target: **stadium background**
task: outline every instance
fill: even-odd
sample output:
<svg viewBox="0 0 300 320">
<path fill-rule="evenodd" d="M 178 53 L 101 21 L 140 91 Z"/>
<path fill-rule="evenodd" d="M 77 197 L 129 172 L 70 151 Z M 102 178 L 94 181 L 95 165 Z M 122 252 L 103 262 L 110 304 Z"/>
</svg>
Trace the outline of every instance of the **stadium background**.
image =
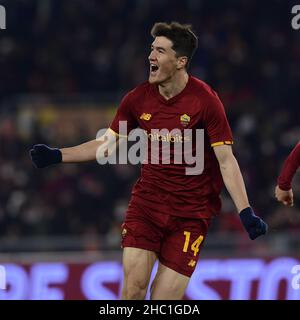
<svg viewBox="0 0 300 320">
<path fill-rule="evenodd" d="M 294 181 L 295 207 L 286 208 L 276 203 L 273 194 L 277 176 L 284 159 L 300 137 L 300 32 L 291 28 L 291 3 L 287 1 L 260 1 L 256 0 L 220 1 L 112 0 L 108 1 L 80 0 L 1 0 L 0 5 L 5 6 L 7 15 L 7 30 L 0 30 L 0 264 L 6 266 L 7 290 L 0 290 L 0 299 L 118 299 L 122 278 L 121 269 L 120 228 L 133 184 L 139 173 L 139 168 L 131 165 L 101 166 L 94 163 L 58 166 L 41 170 L 33 169 L 28 152 L 34 143 L 43 143 L 59 147 L 75 145 L 94 138 L 98 130 L 108 126 L 123 94 L 147 79 L 149 47 L 152 39 L 149 33 L 154 21 L 175 21 L 191 23 L 199 38 L 199 48 L 194 57 L 190 73 L 209 83 L 219 94 L 225 106 L 234 134 L 234 152 L 240 164 L 251 203 L 258 214 L 268 222 L 270 229 L 268 236 L 250 242 L 242 227 L 231 200 L 225 191 L 222 196 L 223 204 L 222 213 L 213 223 L 197 269 L 186 294 L 186 299 L 299 299 L 300 291 L 292 288 L 293 275 L 292 267 L 300 263 L 300 214 L 299 209 L 300 183 L 299 174 Z"/>
</svg>

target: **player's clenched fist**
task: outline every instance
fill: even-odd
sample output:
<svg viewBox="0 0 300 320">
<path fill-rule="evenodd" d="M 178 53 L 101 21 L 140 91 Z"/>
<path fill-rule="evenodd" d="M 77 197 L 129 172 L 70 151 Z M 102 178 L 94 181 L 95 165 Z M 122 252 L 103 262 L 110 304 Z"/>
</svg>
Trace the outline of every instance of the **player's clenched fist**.
<svg viewBox="0 0 300 320">
<path fill-rule="evenodd" d="M 276 186 L 275 191 L 275 196 L 278 201 L 283 203 L 284 205 L 289 206 L 293 206 L 293 193 L 292 189 L 287 190 L 283 190 L 278 186 Z"/>
<path fill-rule="evenodd" d="M 62 161 L 62 155 L 61 151 L 57 148 L 51 148 L 46 145 L 42 144 L 36 144 L 38 145 L 34 145 L 30 152 L 31 159 L 34 164 L 37 168 L 43 168 L 48 166 L 51 165 L 59 163 Z"/>
<path fill-rule="evenodd" d="M 251 207 L 250 207 L 243 209 L 240 213 L 240 218 L 245 228 L 248 233 L 250 239 L 253 240 L 262 235 L 266 234 L 268 230 L 268 226 L 260 217 L 256 216 Z"/>
</svg>

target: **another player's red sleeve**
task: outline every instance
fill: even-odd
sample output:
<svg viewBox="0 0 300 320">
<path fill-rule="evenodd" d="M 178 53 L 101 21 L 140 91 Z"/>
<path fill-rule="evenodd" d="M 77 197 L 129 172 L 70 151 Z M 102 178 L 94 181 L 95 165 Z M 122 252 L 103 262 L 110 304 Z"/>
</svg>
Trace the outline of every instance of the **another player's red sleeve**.
<svg viewBox="0 0 300 320">
<path fill-rule="evenodd" d="M 133 106 L 131 96 L 131 92 L 124 96 L 124 97 L 121 102 L 116 114 L 110 126 L 110 130 L 111 130 L 116 134 L 122 136 L 128 136 L 129 132 L 133 129 L 137 127 L 138 125 L 136 118 L 133 113 Z M 127 133 L 124 134 L 124 132 L 120 132 L 120 121 L 126 121 L 127 125 Z"/>
<path fill-rule="evenodd" d="M 291 189 L 291 185 L 293 177 L 295 174 L 300 165 L 300 142 L 299 142 L 289 155 L 287 159 L 286 159 L 284 163 L 277 181 L 277 183 L 280 188 L 281 189 L 286 191 Z"/>
<path fill-rule="evenodd" d="M 225 112 L 224 107 L 217 95 L 213 92 L 209 97 L 207 101 L 207 107 L 205 121 L 205 125 L 210 141 L 211 146 L 214 147 L 220 145 L 233 145 L 233 139 L 232 132 L 227 119 Z"/>
</svg>

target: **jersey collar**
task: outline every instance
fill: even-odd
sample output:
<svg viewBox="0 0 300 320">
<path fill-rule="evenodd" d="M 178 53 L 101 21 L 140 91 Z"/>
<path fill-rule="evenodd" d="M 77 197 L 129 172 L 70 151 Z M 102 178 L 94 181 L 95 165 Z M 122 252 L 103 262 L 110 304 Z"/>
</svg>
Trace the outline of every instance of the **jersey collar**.
<svg viewBox="0 0 300 320">
<path fill-rule="evenodd" d="M 167 105 L 169 105 L 175 102 L 183 96 L 188 92 L 191 86 L 191 76 L 189 75 L 188 81 L 186 85 L 183 90 L 176 95 L 169 99 L 164 98 L 159 92 L 158 86 L 157 85 L 153 85 L 153 92 L 157 99 L 161 102 Z"/>
</svg>

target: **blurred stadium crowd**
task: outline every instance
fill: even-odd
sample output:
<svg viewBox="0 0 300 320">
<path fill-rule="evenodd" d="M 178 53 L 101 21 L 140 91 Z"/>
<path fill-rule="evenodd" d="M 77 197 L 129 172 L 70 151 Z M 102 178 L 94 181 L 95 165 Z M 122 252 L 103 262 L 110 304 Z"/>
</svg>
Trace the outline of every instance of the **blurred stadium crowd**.
<svg viewBox="0 0 300 320">
<path fill-rule="evenodd" d="M 178 2 L 162 0 L 108 0 L 103 1 L 87 0 L 1 1 L 7 8 L 7 29 L 0 34 L 0 237 L 17 237 L 37 235 L 81 235 L 104 234 L 116 244 L 132 186 L 139 173 L 139 168 L 131 166 L 100 166 L 96 164 L 64 165 L 38 171 L 31 164 L 28 153 L 33 144 L 42 143 L 62 147 L 80 143 L 95 137 L 96 133 L 84 115 L 90 107 L 73 107 L 72 111 L 82 114 L 75 122 L 71 117 L 59 122 L 61 108 L 53 108 L 50 113 L 41 106 L 58 96 L 75 100 L 77 96 L 93 97 L 99 107 L 99 115 L 104 114 L 101 110 L 101 96 L 110 97 L 111 104 L 117 107 L 120 95 L 147 79 L 149 47 L 151 43 L 150 30 L 155 21 L 175 21 L 191 23 L 199 38 L 199 48 L 194 57 L 190 73 L 208 82 L 219 94 L 225 106 L 234 134 L 234 149 L 245 179 L 250 200 L 257 212 L 265 218 L 273 231 L 299 232 L 300 228 L 300 181 L 294 183 L 296 202 L 294 208 L 287 209 L 274 202 L 273 191 L 281 163 L 300 138 L 300 33 L 291 29 L 289 16 L 290 10 L 285 1 L 273 1 L 271 10 L 269 1 L 248 0 L 215 2 L 191 0 Z M 223 212 L 212 226 L 211 233 L 244 232 L 229 196 L 223 193 Z M 98 129 L 109 125 L 109 118 L 99 118 Z M 40 108 L 30 108 L 29 99 L 42 102 Z"/>
</svg>

